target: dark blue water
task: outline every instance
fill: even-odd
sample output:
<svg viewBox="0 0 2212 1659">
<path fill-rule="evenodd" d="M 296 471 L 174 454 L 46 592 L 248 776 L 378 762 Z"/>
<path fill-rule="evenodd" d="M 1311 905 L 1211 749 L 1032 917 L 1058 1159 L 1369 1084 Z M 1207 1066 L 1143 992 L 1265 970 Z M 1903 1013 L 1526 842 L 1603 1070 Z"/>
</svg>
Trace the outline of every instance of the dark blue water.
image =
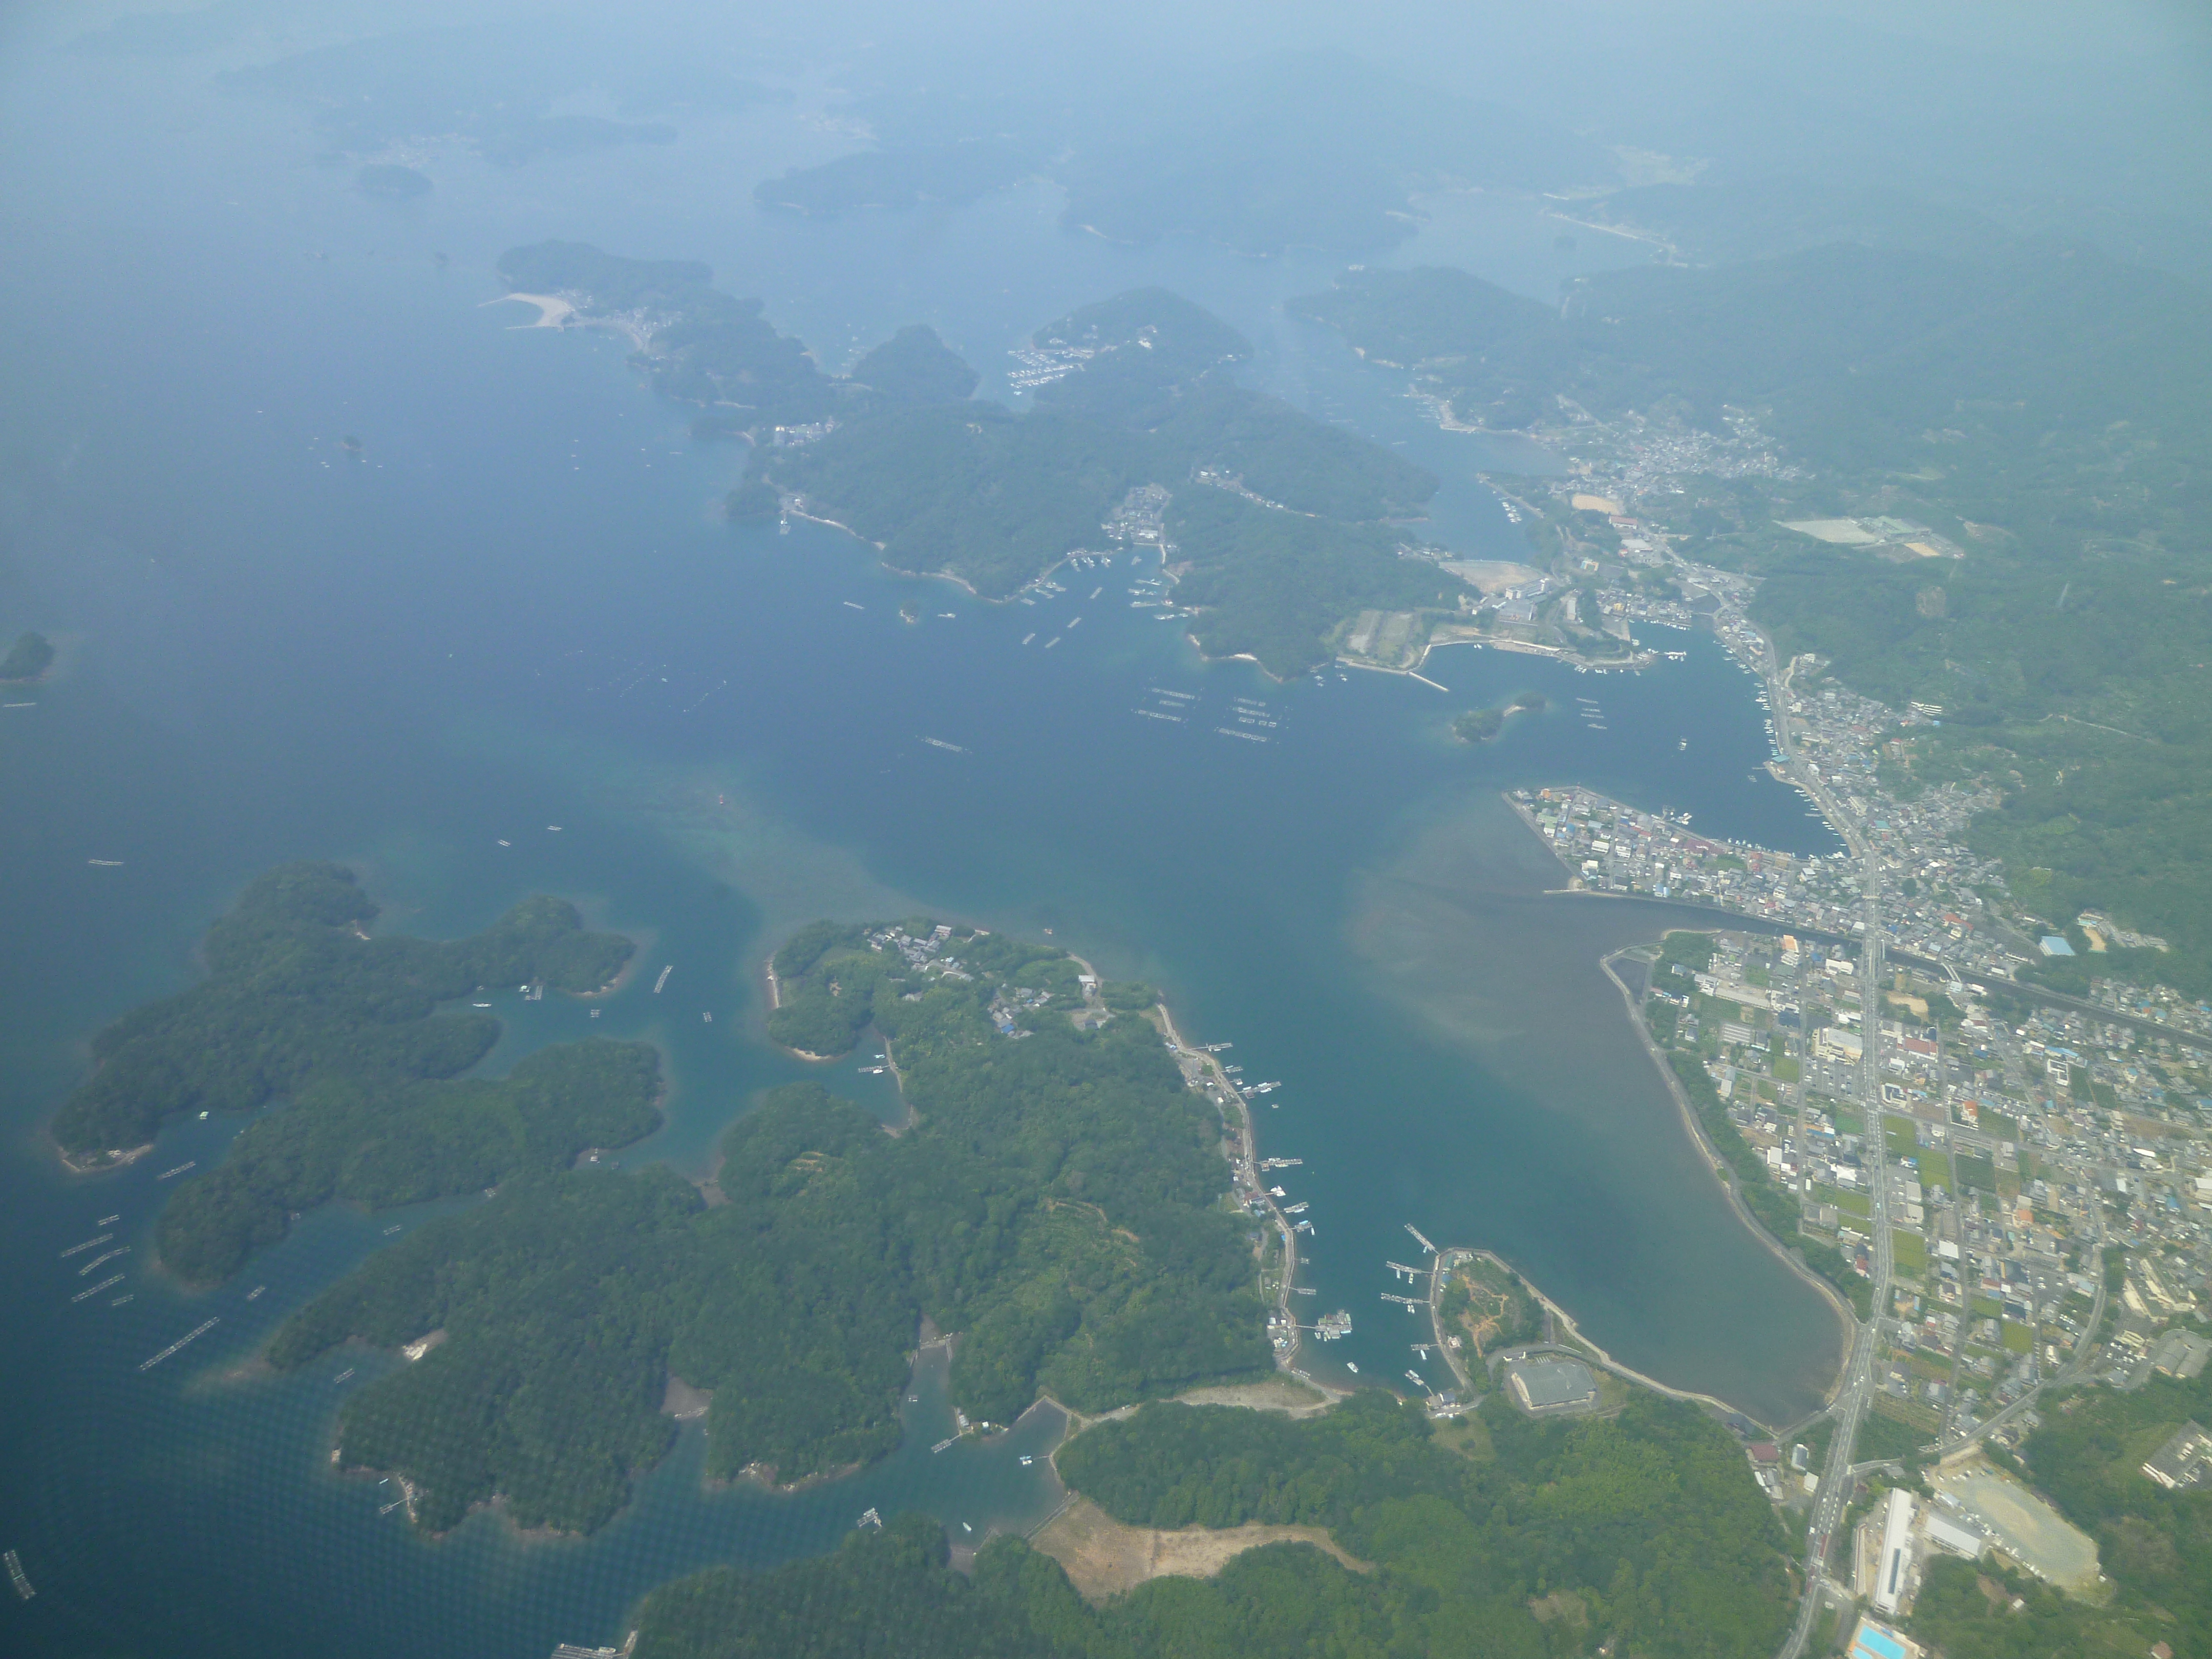
<svg viewBox="0 0 2212 1659">
<path fill-rule="evenodd" d="M 907 320 L 934 321 L 987 372 L 1039 321 L 1136 281 L 1163 281 L 1220 310 L 1261 344 L 1255 376 L 1444 472 L 1434 533 L 1466 553 L 1510 556 L 1520 543 L 1474 474 L 1492 460 L 1478 441 L 1425 428 L 1395 386 L 1273 310 L 1329 268 L 1064 236 L 1049 199 L 1017 193 L 964 213 L 797 225 L 731 210 L 752 181 L 823 143 L 782 112 L 702 129 L 674 146 L 506 172 L 449 158 L 427 201 L 395 207 L 351 196 L 285 112 L 222 99 L 167 68 L 23 58 L 2 100 L 16 223 L 0 289 L 0 632 L 40 625 L 64 646 L 64 672 L 0 720 L 0 1233 L 9 1264 L 0 1365 L 0 1545 L 19 1549 L 40 1598 L 0 1609 L 0 1646 L 37 1651 L 537 1655 L 560 1639 L 616 1639 L 637 1595 L 707 1560 L 766 1563 L 828 1547 L 864 1508 L 919 1505 L 984 1532 L 1047 1513 L 1048 1413 L 1001 1447 L 930 1453 L 947 1407 L 925 1368 L 905 1449 L 867 1474 L 793 1498 L 702 1487 L 696 1429 L 592 1540 L 526 1540 L 487 1514 L 434 1544 L 414 1539 L 374 1485 L 327 1472 L 337 1404 L 389 1360 L 356 1352 L 278 1380 L 252 1358 L 283 1317 L 420 1215 L 316 1214 L 228 1288 L 187 1296 L 150 1269 L 149 1230 L 172 1166 L 217 1160 L 234 1124 L 176 1124 L 149 1159 L 97 1181 L 66 1176 L 42 1133 L 102 1022 L 190 981 L 193 940 L 253 872 L 284 858 L 338 857 L 362 866 L 393 930 L 453 934 L 545 890 L 641 938 L 642 970 L 593 1023 L 577 1005 L 501 1003 L 508 1035 L 489 1065 L 588 1030 L 653 1037 L 673 1079 L 667 1127 L 628 1156 L 703 1169 L 718 1133 L 763 1085 L 812 1074 L 888 1116 L 896 1103 L 850 1060 L 817 1073 L 758 1041 L 757 967 L 782 928 L 812 915 L 938 913 L 1040 934 L 1167 988 L 1187 1031 L 1284 1087 L 1261 1112 L 1263 1150 L 1307 1160 L 1285 1184 L 1313 1204 L 1315 1305 L 1352 1309 L 1356 1333 L 1331 1355 L 1394 1378 L 1407 1362 L 1382 1261 L 1413 1249 L 1402 1227 L 1504 1252 L 1629 1363 L 1781 1419 L 1817 1397 L 1835 1354 L 1827 1314 L 1727 1215 L 1595 963 L 1665 924 L 1654 912 L 1541 896 L 1558 869 L 1497 802 L 1501 787 L 1578 780 L 1774 846 L 1823 845 L 1796 797 L 1755 770 L 1765 744 L 1743 677 L 1710 643 L 1633 684 L 1464 650 L 1431 660 L 1445 693 L 1403 678 L 1339 673 L 1278 687 L 1247 665 L 1209 665 L 1126 596 L 1127 559 L 1038 607 L 981 605 L 947 585 L 892 577 L 832 531 L 728 530 L 713 514 L 743 452 L 694 446 L 606 340 L 513 331 L 489 264 L 509 243 L 569 234 L 632 252 L 707 257 L 835 362 Z M 1603 700 L 1608 731 L 1546 714 L 1475 751 L 1449 738 L 1454 713 L 1526 689 Z M 1454 233 L 1534 271 L 1553 229 L 1530 209 Z M 134 1253 L 83 1281 L 59 1255 L 109 1215 Z M 1220 735 L 1235 697 L 1264 699 L 1278 723 L 1264 746 Z M 1181 725 L 1139 717 L 1154 686 L 1195 694 Z M 222 1322 L 151 1372 L 137 1364 L 210 1317 Z"/>
</svg>

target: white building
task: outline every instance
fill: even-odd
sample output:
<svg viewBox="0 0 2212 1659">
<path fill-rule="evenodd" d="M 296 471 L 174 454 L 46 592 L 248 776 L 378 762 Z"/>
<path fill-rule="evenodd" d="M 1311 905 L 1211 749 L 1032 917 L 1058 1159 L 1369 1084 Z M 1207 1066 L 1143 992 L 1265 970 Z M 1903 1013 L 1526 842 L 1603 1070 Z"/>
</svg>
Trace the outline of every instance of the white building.
<svg viewBox="0 0 2212 1659">
<path fill-rule="evenodd" d="M 1916 1508 L 1912 1494 L 1900 1488 L 1892 1488 L 1888 1494 L 1872 1602 L 1883 1615 L 1895 1617 L 1910 1595 L 1913 1556 L 1912 1530 Z"/>
</svg>

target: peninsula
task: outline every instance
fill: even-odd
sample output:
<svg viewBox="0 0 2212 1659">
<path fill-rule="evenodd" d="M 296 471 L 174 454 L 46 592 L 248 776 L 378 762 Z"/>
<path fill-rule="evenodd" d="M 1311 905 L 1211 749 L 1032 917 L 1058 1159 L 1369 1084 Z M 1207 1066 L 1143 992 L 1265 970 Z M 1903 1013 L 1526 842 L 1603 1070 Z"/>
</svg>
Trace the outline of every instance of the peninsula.
<svg viewBox="0 0 2212 1659">
<path fill-rule="evenodd" d="M 950 577 L 988 599 L 1012 598 L 1073 556 L 1119 544 L 1158 561 L 1194 641 L 1211 656 L 1250 656 L 1279 678 L 1334 656 L 1362 612 L 1449 618 L 1472 607 L 1473 590 L 1442 564 L 1447 555 L 1407 530 L 1438 487 L 1435 476 L 1381 447 L 1236 381 L 1251 345 L 1218 318 L 1164 289 L 1139 289 L 1079 309 L 1037 330 L 1007 384 L 1034 397 L 1028 414 L 973 398 L 977 375 L 927 326 L 911 325 L 861 357 L 846 376 L 824 375 L 799 342 L 773 329 L 757 300 L 735 300 L 711 285 L 712 270 L 696 262 L 623 260 L 583 244 L 546 242 L 502 255 L 500 270 L 547 326 L 593 325 L 623 331 L 662 392 L 701 405 L 696 431 L 744 436 L 755 447 L 747 479 L 728 499 L 728 517 L 743 525 L 787 511 L 835 525 L 873 544 L 895 569 Z"/>
<path fill-rule="evenodd" d="M 1541 1656 L 1564 1651 L 1693 1652 L 1719 1659 L 1767 1659 L 1788 1626 L 1791 1593 L 1779 1522 L 1732 1436 L 1694 1407 L 1637 1391 L 1594 1415 L 1554 1419 L 1516 1407 L 1501 1390 L 1465 1418 L 1439 1426 L 1421 1407 L 1368 1389 L 1319 1413 L 1162 1403 L 1082 1431 L 1054 1459 L 1065 1484 L 1121 1528 L 1153 1528 L 1188 1546 L 1191 1577 L 1156 1577 L 1106 1601 L 1086 1601 L 1040 1539 L 993 1538 L 955 1573 L 939 1523 L 915 1515 L 854 1534 L 835 1555 L 756 1574 L 718 1567 L 653 1592 L 639 1613 L 637 1659 L 729 1659 L 763 1650 L 748 1635 L 805 1622 L 817 1652 L 856 1650 L 870 1632 L 896 1627 L 903 1651 L 927 1659 L 991 1653 L 1045 1659 L 1133 1659 L 1149 1654 L 1395 1653 Z"/>
<path fill-rule="evenodd" d="M 370 1260 L 289 1322 L 269 1349 L 271 1364 L 292 1369 L 349 1338 L 409 1352 L 411 1363 L 351 1396 L 339 1420 L 340 1462 L 404 1474 L 417 1523 L 443 1531 L 477 1504 L 498 1498 L 519 1525 L 589 1531 L 622 1507 L 632 1474 L 659 1459 L 676 1431 L 661 1409 L 672 1378 L 708 1395 L 709 1472 L 782 1484 L 847 1472 L 897 1444 L 899 1401 L 923 1319 L 959 1336 L 951 1375 L 954 1399 L 979 1432 L 1011 1422 L 1042 1395 L 1090 1413 L 1272 1370 L 1255 1282 L 1253 1224 L 1227 1202 L 1221 1117 L 1185 1084 L 1152 1020 L 1149 988 L 1098 982 L 1063 951 L 919 919 L 861 927 L 821 922 L 799 930 L 775 955 L 774 1040 L 814 1054 L 844 1055 L 870 1030 L 890 1047 L 912 1120 L 900 1135 L 816 1082 L 776 1088 L 730 1129 L 703 1191 L 665 1170 L 519 1174 L 473 1208 L 424 1226 Z"/>
</svg>

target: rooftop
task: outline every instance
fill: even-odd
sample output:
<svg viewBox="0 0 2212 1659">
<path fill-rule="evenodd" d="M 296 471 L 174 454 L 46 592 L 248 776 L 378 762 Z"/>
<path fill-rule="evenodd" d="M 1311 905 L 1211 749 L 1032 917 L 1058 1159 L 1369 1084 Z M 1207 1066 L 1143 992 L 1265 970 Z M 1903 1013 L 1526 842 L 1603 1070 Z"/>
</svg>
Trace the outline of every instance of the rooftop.
<svg viewBox="0 0 2212 1659">
<path fill-rule="evenodd" d="M 1534 1413 L 1592 1403 L 1597 1397 L 1597 1381 L 1589 1367 L 1578 1360 L 1561 1358 L 1540 1358 L 1516 1363 L 1510 1368 L 1510 1384 L 1523 1407 Z"/>
</svg>

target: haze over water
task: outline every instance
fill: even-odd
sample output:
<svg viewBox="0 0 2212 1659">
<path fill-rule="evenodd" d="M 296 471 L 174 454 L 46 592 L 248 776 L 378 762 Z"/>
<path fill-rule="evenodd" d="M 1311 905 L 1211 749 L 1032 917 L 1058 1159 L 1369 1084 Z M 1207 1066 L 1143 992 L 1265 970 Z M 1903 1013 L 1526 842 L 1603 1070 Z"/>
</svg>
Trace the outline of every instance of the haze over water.
<svg viewBox="0 0 2212 1659">
<path fill-rule="evenodd" d="M 711 1559 L 764 1563 L 829 1547 L 868 1504 L 1024 1526 L 1052 1507 L 1036 1442 L 932 1458 L 914 1439 L 886 1466 L 795 1499 L 701 1490 L 696 1427 L 612 1528 L 588 1542 L 524 1542 L 485 1515 L 441 1545 L 415 1541 L 373 1485 L 326 1475 L 339 1372 L 389 1363 L 353 1352 L 285 1378 L 228 1379 L 283 1318 L 416 1214 L 319 1213 L 222 1290 L 188 1297 L 148 1270 L 162 1170 L 218 1159 L 235 1123 L 177 1124 L 149 1159 L 97 1182 L 62 1173 L 42 1131 L 102 1023 L 190 981 L 192 943 L 245 880 L 280 860 L 334 857 L 360 865 L 392 930 L 453 934 L 542 890 L 645 940 L 640 973 L 595 1023 L 579 1005 L 501 998 L 500 1069 L 535 1044 L 600 1031 L 660 1042 L 673 1085 L 666 1129 L 625 1157 L 703 1170 L 718 1134 L 762 1086 L 811 1075 L 888 1115 L 895 1103 L 852 1062 L 811 1069 L 762 1044 L 757 970 L 784 928 L 814 915 L 939 915 L 1034 933 L 1166 988 L 1183 1030 L 1284 1088 L 1258 1109 L 1263 1153 L 1304 1158 L 1283 1182 L 1313 1206 L 1315 1308 L 1352 1310 L 1355 1334 L 1325 1356 L 1395 1379 L 1410 1359 L 1382 1261 L 1416 1249 L 1402 1227 L 1506 1255 L 1625 1362 L 1784 1422 L 1815 1404 L 1835 1359 L 1834 1320 L 1726 1211 L 1596 960 L 1666 924 L 1652 908 L 1541 897 L 1559 869 L 1496 799 L 1501 787 L 1575 781 L 1695 813 L 1699 829 L 1808 851 L 1831 844 L 1794 795 L 1754 770 L 1766 750 L 1749 683 L 1709 641 L 1635 682 L 1462 650 L 1431 659 L 1443 684 L 1359 674 L 1273 685 L 1249 664 L 1202 664 L 1174 628 L 1127 605 L 1128 555 L 1034 607 L 981 605 L 948 585 L 889 576 L 852 540 L 815 526 L 732 531 L 714 514 L 744 453 L 691 444 L 688 414 L 641 390 L 614 340 L 515 331 L 489 265 L 507 245 L 559 235 L 637 255 L 702 258 L 834 367 L 906 321 L 930 320 L 997 386 L 1006 347 L 1074 304 L 1155 281 L 1218 310 L 1262 345 L 1255 376 L 1447 473 L 1433 533 L 1468 554 L 1510 557 L 1523 544 L 1474 478 L 1480 446 L 1425 427 L 1388 382 L 1271 310 L 1332 275 L 1334 260 L 1244 261 L 1206 247 L 1122 248 L 1063 234 L 1041 191 L 966 210 L 805 224 L 755 216 L 745 187 L 823 146 L 784 111 L 687 130 L 678 144 L 503 172 L 456 161 L 420 204 L 373 204 L 314 166 L 292 115 L 129 65 L 68 64 L 9 116 L 35 226 L 0 272 L 9 384 L 0 522 L 0 628 L 41 626 L 64 645 L 64 672 L 0 724 L 0 1074 L 4 1411 L 0 1530 L 39 1585 L 37 1640 L 100 1638 L 179 1655 L 230 1652 L 247 1609 L 264 1652 L 540 1655 L 556 1640 L 611 1640 L 636 1595 Z M 1531 213 L 1452 220 L 1466 245 L 1400 253 L 1557 276 L 1551 227 Z M 1528 689 L 1605 704 L 1604 732 L 1555 708 L 1477 751 L 1449 739 L 1451 714 Z M 58 1254 L 117 1212 L 132 1302 L 70 1304 L 79 1281 Z M 1235 697 L 1264 700 L 1279 725 L 1264 747 L 1218 734 Z M 1197 698 L 1182 725 L 1138 717 L 1156 686 Z M 223 1322 L 151 1373 L 137 1364 L 210 1316 Z M 927 1389 L 913 1408 L 933 1434 L 945 1407 Z"/>
</svg>

